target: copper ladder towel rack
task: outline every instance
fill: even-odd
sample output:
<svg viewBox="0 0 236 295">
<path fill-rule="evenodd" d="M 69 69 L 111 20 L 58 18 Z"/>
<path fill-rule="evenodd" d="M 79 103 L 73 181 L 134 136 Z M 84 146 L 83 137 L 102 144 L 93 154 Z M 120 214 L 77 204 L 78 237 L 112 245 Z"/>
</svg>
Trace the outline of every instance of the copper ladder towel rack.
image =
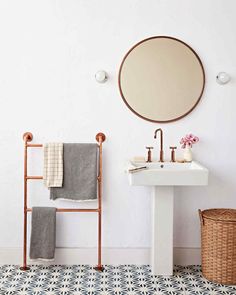
<svg viewBox="0 0 236 295">
<path fill-rule="evenodd" d="M 104 268 L 101 261 L 102 259 L 101 247 L 102 233 L 102 143 L 105 141 L 106 137 L 103 133 L 98 133 L 96 136 L 96 140 L 99 145 L 99 170 L 97 179 L 98 183 L 98 208 L 93 209 L 57 208 L 56 211 L 59 212 L 77 212 L 94 213 L 94 212 L 98 213 L 98 263 L 95 269 L 102 272 Z M 27 216 L 28 212 L 32 212 L 32 208 L 28 208 L 27 203 L 27 186 L 28 180 L 42 180 L 44 176 L 28 176 L 27 171 L 28 153 L 28 148 L 34 147 L 36 148 L 44 146 L 41 144 L 28 144 L 33 140 L 33 136 L 31 132 L 27 132 L 23 134 L 24 146 L 24 225 L 23 248 L 23 266 L 19 268 L 24 271 L 31 269 L 27 265 Z"/>
</svg>

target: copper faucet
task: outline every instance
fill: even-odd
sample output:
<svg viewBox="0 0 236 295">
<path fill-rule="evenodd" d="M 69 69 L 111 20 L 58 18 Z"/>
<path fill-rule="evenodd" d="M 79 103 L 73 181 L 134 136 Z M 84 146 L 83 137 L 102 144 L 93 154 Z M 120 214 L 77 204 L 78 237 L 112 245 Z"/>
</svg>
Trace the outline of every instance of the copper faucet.
<svg viewBox="0 0 236 295">
<path fill-rule="evenodd" d="M 160 162 L 164 162 L 164 158 L 163 143 L 163 132 L 161 128 L 157 129 L 156 128 L 154 135 L 154 139 L 158 138 L 157 137 L 157 132 L 160 131 L 160 156 L 159 160 Z"/>
</svg>

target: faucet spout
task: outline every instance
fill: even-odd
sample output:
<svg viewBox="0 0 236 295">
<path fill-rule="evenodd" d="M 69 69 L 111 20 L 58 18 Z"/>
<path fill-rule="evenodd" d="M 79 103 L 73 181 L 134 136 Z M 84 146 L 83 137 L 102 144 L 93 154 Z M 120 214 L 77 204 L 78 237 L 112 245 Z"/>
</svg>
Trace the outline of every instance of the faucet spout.
<svg viewBox="0 0 236 295">
<path fill-rule="evenodd" d="M 157 133 L 160 132 L 160 156 L 159 160 L 160 162 L 164 162 L 164 158 L 163 143 L 163 130 L 160 128 L 159 128 L 155 130 L 154 135 L 154 139 L 158 138 L 157 137 Z"/>
</svg>

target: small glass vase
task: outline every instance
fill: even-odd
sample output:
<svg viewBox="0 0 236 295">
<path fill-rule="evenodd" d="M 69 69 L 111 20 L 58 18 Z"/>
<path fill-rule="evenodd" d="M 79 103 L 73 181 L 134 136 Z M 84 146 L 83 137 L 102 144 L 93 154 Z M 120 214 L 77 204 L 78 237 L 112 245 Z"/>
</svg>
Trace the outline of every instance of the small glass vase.
<svg viewBox="0 0 236 295">
<path fill-rule="evenodd" d="M 192 151 L 190 146 L 186 146 L 184 149 L 183 155 L 185 163 L 186 162 L 192 162 Z"/>
</svg>

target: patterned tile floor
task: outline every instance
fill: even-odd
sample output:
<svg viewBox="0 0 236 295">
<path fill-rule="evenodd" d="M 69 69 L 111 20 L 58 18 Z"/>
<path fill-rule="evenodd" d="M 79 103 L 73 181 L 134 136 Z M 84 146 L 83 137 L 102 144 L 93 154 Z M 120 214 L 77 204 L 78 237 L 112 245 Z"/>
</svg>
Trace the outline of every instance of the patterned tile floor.
<svg viewBox="0 0 236 295">
<path fill-rule="evenodd" d="M 31 270 L 26 272 L 20 271 L 19 266 L 8 265 L 0 266 L 0 295 L 29 295 L 27 294 L 37 295 L 130 295 L 192 295 L 202 294 L 205 295 L 212 294 L 210 295 L 225 294 L 236 295 L 236 286 L 227 286 L 211 283 L 202 277 L 200 266 L 187 266 L 189 267 L 176 266 L 174 272 L 174 276 L 170 277 L 159 276 L 154 278 L 151 273 L 150 266 L 146 265 L 139 266 L 133 265 L 121 265 L 117 266 L 107 265 L 103 273 L 96 272 L 91 266 L 85 265 L 75 265 L 69 266 L 63 265 L 41 266 L 31 266 Z"/>
</svg>

